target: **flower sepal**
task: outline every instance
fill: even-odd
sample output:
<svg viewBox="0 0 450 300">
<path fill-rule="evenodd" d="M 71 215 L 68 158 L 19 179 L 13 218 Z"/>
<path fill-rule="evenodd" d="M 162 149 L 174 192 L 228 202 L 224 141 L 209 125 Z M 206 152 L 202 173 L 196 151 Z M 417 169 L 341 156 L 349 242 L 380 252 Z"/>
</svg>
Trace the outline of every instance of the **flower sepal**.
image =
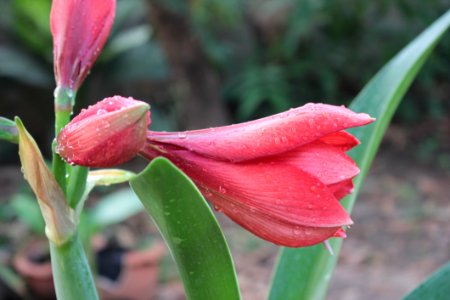
<svg viewBox="0 0 450 300">
<path fill-rule="evenodd" d="M 63 192 L 52 173 L 48 168 L 36 143 L 32 137 L 26 130 L 20 119 L 16 116 L 15 120 L 19 136 L 19 154 L 23 173 L 25 178 L 31 187 L 38 201 L 45 223 L 45 231 L 47 238 L 56 245 L 61 245 L 66 243 L 75 233 L 78 219 L 74 211 L 68 204 Z"/>
</svg>

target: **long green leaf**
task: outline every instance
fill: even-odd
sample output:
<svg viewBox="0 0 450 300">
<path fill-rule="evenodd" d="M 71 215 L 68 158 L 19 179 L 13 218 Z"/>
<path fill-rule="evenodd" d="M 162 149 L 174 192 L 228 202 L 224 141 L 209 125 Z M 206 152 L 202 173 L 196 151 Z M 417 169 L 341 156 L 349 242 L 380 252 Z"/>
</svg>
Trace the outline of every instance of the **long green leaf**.
<svg viewBox="0 0 450 300">
<path fill-rule="evenodd" d="M 450 262 L 441 268 L 434 273 L 403 299 L 405 300 L 421 300 L 425 299 L 430 300 L 444 300 L 450 298 Z"/>
<path fill-rule="evenodd" d="M 145 170 L 130 181 L 131 186 L 158 227 L 166 242 L 176 263 L 183 282 L 188 299 L 199 300 L 208 299 L 221 300 L 229 300 L 240 299 L 234 267 L 228 247 L 216 220 L 210 208 L 190 179 L 165 158 L 157 158 L 151 162 Z"/>
<path fill-rule="evenodd" d="M 418 72 L 438 41 L 450 25 L 450 11 L 448 11 L 415 39 L 389 62 L 386 66 L 382 68 L 360 93 L 353 102 L 350 108 L 355 111 L 368 113 L 373 117 L 378 118 L 376 122 L 368 126 L 354 129 L 350 132 L 358 137 L 362 144 L 350 153 L 361 169 L 361 173 L 355 180 L 355 193 L 343 200 L 343 204 L 350 213 L 365 176 L 369 169 L 385 131 L 399 103 Z M 309 300 L 324 299 L 331 276 L 336 263 L 342 240 L 334 239 L 331 244 L 336 255 L 332 256 L 320 245 L 308 248 L 294 249 L 281 249 L 278 264 L 273 279 L 269 300 L 278 300 L 300 299 Z"/>
</svg>

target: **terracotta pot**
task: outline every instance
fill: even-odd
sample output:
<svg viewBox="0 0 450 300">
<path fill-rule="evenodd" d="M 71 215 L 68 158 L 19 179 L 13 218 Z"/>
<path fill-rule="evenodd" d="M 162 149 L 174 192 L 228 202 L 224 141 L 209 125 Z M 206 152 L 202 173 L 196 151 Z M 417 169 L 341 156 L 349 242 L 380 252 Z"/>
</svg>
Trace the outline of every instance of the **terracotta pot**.
<svg viewBox="0 0 450 300">
<path fill-rule="evenodd" d="M 121 257 L 121 268 L 119 276 L 115 281 L 105 277 L 98 276 L 97 283 L 101 299 L 106 300 L 117 300 L 121 299 L 134 300 L 147 300 L 151 299 L 155 291 L 159 276 L 159 264 L 166 251 L 164 243 L 157 243 L 148 250 L 140 251 L 124 251 Z"/>
<path fill-rule="evenodd" d="M 13 266 L 25 281 L 32 294 L 34 299 L 55 299 L 55 294 L 52 276 L 51 264 L 48 258 L 48 243 L 43 240 L 35 239 L 30 242 L 22 249 L 21 249 L 13 259 Z"/>
<path fill-rule="evenodd" d="M 151 299 L 155 291 L 159 276 L 159 264 L 166 251 L 165 245 L 161 242 L 152 245 L 149 249 L 138 251 L 134 251 L 122 250 L 120 257 L 120 272 L 118 277 L 115 281 L 98 274 L 96 279 L 97 289 L 102 300 L 146 300 Z M 13 258 L 13 265 L 17 271 L 26 282 L 34 299 L 46 300 L 55 299 L 55 294 L 53 282 L 51 264 L 49 260 L 44 261 L 40 261 L 39 258 L 48 257 L 48 247 L 45 240 L 32 240 Z M 98 249 L 98 245 L 94 245 L 94 249 Z"/>
</svg>

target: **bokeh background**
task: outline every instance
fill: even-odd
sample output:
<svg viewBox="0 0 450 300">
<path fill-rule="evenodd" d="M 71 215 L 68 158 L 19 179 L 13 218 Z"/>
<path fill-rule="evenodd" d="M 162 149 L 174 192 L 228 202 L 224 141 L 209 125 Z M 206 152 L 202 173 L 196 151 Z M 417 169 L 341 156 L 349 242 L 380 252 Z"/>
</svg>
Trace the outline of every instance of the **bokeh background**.
<svg viewBox="0 0 450 300">
<path fill-rule="evenodd" d="M 193 129 L 240 122 L 272 114 L 310 102 L 348 104 L 369 80 L 385 63 L 422 30 L 450 7 L 450 0 L 226 0 L 118 0 L 116 21 L 109 41 L 77 96 L 76 114 L 81 108 L 107 97 L 117 94 L 146 101 L 152 105 L 152 130 Z M 415 286 L 450 256 L 450 32 L 439 44 L 402 102 L 387 133 L 353 213 L 354 224 L 344 245 L 339 265 L 332 281 L 328 299 L 397 299 Z M 19 115 L 48 157 L 53 136 L 53 90 L 52 43 L 49 27 L 50 0 L 0 0 L 0 115 L 9 118 Z M 278 248 L 252 236 L 219 215 L 234 256 L 244 299 L 264 299 Z M 20 239 L 29 234 L 10 206 L 10 201 L 19 191 L 27 190 L 20 172 L 16 146 L 0 141 L 0 263 L 7 264 Z M 108 234 L 121 236 L 130 245 L 144 236 L 158 236 L 150 221 L 143 215 L 138 215 L 125 222 L 111 227 Z M 155 292 L 155 299 L 183 299 L 182 289 L 170 260 L 165 259 Z M 125 166 L 134 170 L 141 170 L 146 162 L 138 159 Z"/>
</svg>

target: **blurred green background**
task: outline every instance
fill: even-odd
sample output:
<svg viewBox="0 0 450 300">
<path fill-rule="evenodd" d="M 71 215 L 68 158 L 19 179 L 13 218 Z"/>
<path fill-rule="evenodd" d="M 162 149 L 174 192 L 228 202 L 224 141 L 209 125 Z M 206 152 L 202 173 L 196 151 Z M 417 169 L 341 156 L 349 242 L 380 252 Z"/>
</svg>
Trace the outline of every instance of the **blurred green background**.
<svg viewBox="0 0 450 300">
<path fill-rule="evenodd" d="M 346 105 L 373 75 L 403 46 L 450 6 L 450 0 L 376 0 L 227 0 L 169 0 L 118 0 L 117 14 L 113 32 L 104 50 L 78 95 L 76 111 L 105 97 L 120 94 L 149 102 L 152 106 L 152 129 L 190 129 L 243 121 L 275 113 L 313 101 Z M 49 27 L 50 0 L 0 0 L 0 115 L 11 118 L 19 114 L 40 144 L 48 148 L 52 137 L 52 93 L 54 86 L 52 67 L 52 43 Z M 400 129 L 387 136 L 395 147 L 405 148 L 410 141 L 414 142 L 413 154 L 425 162 L 434 162 L 450 169 L 450 159 L 446 154 L 450 148 L 448 140 L 450 123 L 450 37 L 446 36 L 442 41 L 415 83 L 396 115 L 395 122 Z M 1 143 L 0 163 L 18 160 L 15 148 Z"/>
</svg>

